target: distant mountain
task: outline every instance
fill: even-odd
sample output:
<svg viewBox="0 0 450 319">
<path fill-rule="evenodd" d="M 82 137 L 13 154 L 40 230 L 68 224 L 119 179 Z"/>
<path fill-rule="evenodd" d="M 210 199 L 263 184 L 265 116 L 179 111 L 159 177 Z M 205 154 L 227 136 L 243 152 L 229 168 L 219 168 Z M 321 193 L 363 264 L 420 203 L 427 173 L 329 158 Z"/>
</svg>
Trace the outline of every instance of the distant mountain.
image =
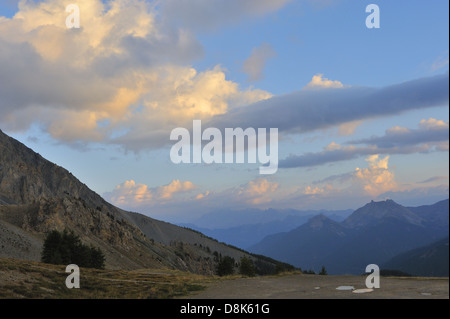
<svg viewBox="0 0 450 319">
<path fill-rule="evenodd" d="M 292 264 L 303 269 L 312 269 L 319 270 L 323 264 L 330 274 L 359 274 L 364 272 L 366 265 L 373 263 L 381 265 L 400 253 L 428 244 L 438 239 L 448 235 L 448 200 L 414 210 L 400 205 L 391 200 L 380 202 L 371 202 L 357 210 L 342 222 L 337 223 L 322 215 L 313 218 L 305 224 L 289 232 L 269 236 L 249 249 L 250 251 L 266 255 Z M 447 220 L 447 228 L 442 226 Z"/>
<path fill-rule="evenodd" d="M 436 227 L 440 230 L 447 230 L 448 232 L 449 226 L 449 200 L 440 201 L 433 205 L 427 205 L 416 207 L 409 207 L 409 209 L 418 216 L 423 219 L 424 223 L 432 227 Z"/>
<path fill-rule="evenodd" d="M 105 252 L 107 268 L 128 269 L 166 267 L 205 274 L 213 273 L 218 261 L 218 256 L 229 256 L 238 261 L 244 256 L 250 257 L 261 271 L 269 272 L 281 264 L 268 258 L 250 255 L 244 251 L 223 244 L 198 232 L 153 219 L 143 215 L 124 211 L 107 202 L 63 168 L 48 161 L 21 143 L 9 137 L 0 130 L 0 257 L 6 257 L 30 260 L 39 260 L 45 234 L 52 230 L 68 229 L 76 233 L 84 243 L 99 247 Z"/>
<path fill-rule="evenodd" d="M 449 237 L 440 240 L 429 245 L 411 250 L 396 256 L 382 265 L 382 269 L 399 270 L 416 276 L 449 277 Z"/>
<path fill-rule="evenodd" d="M 240 210 L 226 209 L 216 210 L 202 216 L 190 222 L 190 225 L 194 225 L 199 228 L 212 230 L 219 229 L 229 229 L 249 225 L 260 225 L 286 221 L 286 223 L 292 222 L 297 223 L 297 218 L 299 223 L 305 223 L 308 217 L 310 218 L 317 215 L 322 214 L 336 220 L 343 220 L 349 216 L 352 212 L 352 210 L 305 210 L 305 211 L 293 209 L 276 209 L 270 208 L 265 210 L 259 209 L 244 209 Z"/>
<path fill-rule="evenodd" d="M 217 229 L 210 229 L 198 227 L 196 225 L 188 224 L 186 225 L 189 227 L 199 231 L 222 242 L 246 249 L 257 243 L 269 235 L 277 233 L 291 230 L 307 222 L 313 216 L 309 215 L 307 216 L 287 216 L 284 220 L 267 223 L 262 223 L 248 224 L 234 227 Z"/>
<path fill-rule="evenodd" d="M 358 209 L 345 220 L 343 224 L 350 228 L 361 228 L 381 222 L 386 219 L 390 218 L 416 225 L 420 225 L 423 219 L 409 209 L 398 204 L 391 200 L 385 200 L 387 201 L 377 202 L 373 201 L 363 207 Z"/>
<path fill-rule="evenodd" d="M 288 210 L 278 210 L 274 209 L 262 210 L 251 209 L 253 210 L 231 211 L 219 211 L 208 214 L 190 224 L 179 224 L 199 231 L 222 242 L 233 245 L 240 248 L 247 249 L 259 242 L 267 236 L 282 232 L 286 232 L 296 228 L 304 224 L 313 217 L 321 214 L 326 216 L 335 221 L 342 221 L 351 214 L 352 210 L 328 211 L 324 210 L 320 211 L 301 211 L 292 209 Z M 206 228 L 206 224 L 214 228 Z M 226 218 L 229 222 L 224 222 Z"/>
</svg>

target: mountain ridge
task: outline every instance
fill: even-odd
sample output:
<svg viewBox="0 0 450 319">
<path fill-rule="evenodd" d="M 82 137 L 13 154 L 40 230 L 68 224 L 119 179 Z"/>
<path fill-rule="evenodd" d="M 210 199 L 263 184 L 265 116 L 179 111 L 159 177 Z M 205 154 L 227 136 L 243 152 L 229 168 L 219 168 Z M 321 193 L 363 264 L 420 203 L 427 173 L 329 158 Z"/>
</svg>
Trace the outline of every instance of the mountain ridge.
<svg viewBox="0 0 450 319">
<path fill-rule="evenodd" d="M 68 228 L 81 237 L 83 242 L 99 247 L 104 251 L 106 258 L 106 266 L 111 269 L 168 268 L 203 274 L 214 274 L 218 261 L 218 256 L 229 256 L 238 261 L 244 256 L 251 258 L 259 267 L 261 271 L 271 271 L 282 264 L 268 258 L 262 258 L 221 243 L 198 232 L 160 221 L 138 213 L 127 212 L 107 202 L 65 169 L 47 160 L 23 144 L 0 131 L 0 248 L 0 257 L 11 257 L 38 261 L 45 234 L 53 230 L 61 231 Z"/>
<path fill-rule="evenodd" d="M 276 234 L 267 237 L 249 249 L 253 252 L 263 254 L 294 265 L 303 269 L 320 269 L 324 264 L 330 274 L 358 274 L 363 272 L 365 266 L 371 263 L 382 264 L 396 255 L 427 244 L 448 234 L 448 208 L 448 199 L 434 204 L 418 208 L 415 212 L 391 200 L 376 202 L 371 202 L 358 209 L 341 223 L 334 222 L 325 216 L 317 216 L 311 219 L 305 224 L 289 232 Z"/>
</svg>

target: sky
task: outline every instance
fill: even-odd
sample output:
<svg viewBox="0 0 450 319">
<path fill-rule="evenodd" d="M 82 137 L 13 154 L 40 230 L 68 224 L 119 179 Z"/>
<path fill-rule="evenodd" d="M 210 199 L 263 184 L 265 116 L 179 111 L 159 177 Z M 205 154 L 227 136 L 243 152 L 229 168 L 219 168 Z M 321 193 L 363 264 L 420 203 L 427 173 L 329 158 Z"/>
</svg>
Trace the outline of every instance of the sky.
<svg viewBox="0 0 450 319">
<path fill-rule="evenodd" d="M 1 0 L 0 5 L 0 129 L 51 161 L 65 168 L 108 201 L 120 207 L 163 220 L 187 222 L 211 211 L 227 209 L 355 209 L 372 200 L 390 199 L 409 206 L 428 204 L 448 198 L 449 178 L 449 30 L 448 1 L 388 0 L 359 1 L 351 0 L 175 0 L 154 1 L 134 0 Z M 278 128 L 278 169 L 275 174 L 260 174 L 261 163 L 174 163 L 169 155 L 177 140 L 169 139 L 173 128 L 184 128 L 192 134 L 194 120 L 202 120 L 202 129 L 215 128 L 224 134 L 226 128 Z M 370 4 L 378 5 L 380 28 L 368 28 L 366 8 Z M 78 5 L 80 28 L 69 28 L 66 21 L 73 22 L 74 11 L 65 11 L 70 3 Z"/>
</svg>

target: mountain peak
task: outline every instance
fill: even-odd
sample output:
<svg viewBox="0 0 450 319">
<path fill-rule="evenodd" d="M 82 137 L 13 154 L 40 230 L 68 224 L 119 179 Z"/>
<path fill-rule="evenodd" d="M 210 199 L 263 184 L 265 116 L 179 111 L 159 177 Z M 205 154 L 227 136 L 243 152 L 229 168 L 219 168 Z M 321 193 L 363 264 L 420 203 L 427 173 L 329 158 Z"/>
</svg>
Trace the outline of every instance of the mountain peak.
<svg viewBox="0 0 450 319">
<path fill-rule="evenodd" d="M 339 224 L 322 214 L 320 214 L 313 217 L 307 222 L 307 226 L 312 229 L 320 229 L 326 226 L 338 225 Z"/>
<path fill-rule="evenodd" d="M 420 225 L 423 219 L 417 215 L 407 208 L 401 205 L 390 199 L 383 201 L 372 201 L 364 206 L 358 209 L 352 214 L 344 221 L 344 225 L 353 228 L 363 227 L 374 222 L 378 222 L 386 218 L 391 218 L 400 219 L 408 222 L 413 224 Z"/>
</svg>

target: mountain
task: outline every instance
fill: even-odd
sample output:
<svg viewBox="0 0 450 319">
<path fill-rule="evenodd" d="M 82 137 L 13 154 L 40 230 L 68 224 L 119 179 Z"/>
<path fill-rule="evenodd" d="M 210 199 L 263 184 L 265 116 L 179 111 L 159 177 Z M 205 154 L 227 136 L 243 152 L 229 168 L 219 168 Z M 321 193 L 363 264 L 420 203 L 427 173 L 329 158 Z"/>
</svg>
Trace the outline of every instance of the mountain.
<svg viewBox="0 0 450 319">
<path fill-rule="evenodd" d="M 359 274 L 364 272 L 365 266 L 372 263 L 382 265 L 390 259 L 399 254 L 418 247 L 426 245 L 438 239 L 448 235 L 448 200 L 425 207 L 413 209 L 404 207 L 391 200 L 379 202 L 372 202 L 358 209 L 342 222 L 338 223 L 322 215 L 313 218 L 303 225 L 289 232 L 269 236 L 249 249 L 253 252 L 263 254 L 292 264 L 303 269 L 310 269 L 319 270 L 324 264 L 329 274 Z"/>
<path fill-rule="evenodd" d="M 444 200 L 440 201 L 433 205 L 427 205 L 416 207 L 409 207 L 409 211 L 410 210 L 421 218 L 422 218 L 424 222 L 431 227 L 437 227 L 440 231 L 444 230 L 444 231 L 449 229 L 449 200 Z"/>
<path fill-rule="evenodd" d="M 201 232 L 222 242 L 236 246 L 245 249 L 254 245 L 269 235 L 281 232 L 289 231 L 307 222 L 313 216 L 309 215 L 305 216 L 289 216 L 282 220 L 278 220 L 271 222 L 248 224 L 227 228 L 211 229 L 198 227 L 192 224 L 185 225 Z"/>
<path fill-rule="evenodd" d="M 362 228 L 389 218 L 395 219 L 416 225 L 420 225 L 423 219 L 407 208 L 394 202 L 392 199 L 380 202 L 372 202 L 367 204 L 363 207 L 358 209 L 345 220 L 343 224 L 350 228 Z"/>
<path fill-rule="evenodd" d="M 205 274 L 213 273 L 218 261 L 218 256 L 229 256 L 238 261 L 241 257 L 246 256 L 252 259 L 261 271 L 269 272 L 275 269 L 279 263 L 268 258 L 251 255 L 246 252 L 221 243 L 198 232 L 153 219 L 143 215 L 122 210 L 107 202 L 63 168 L 48 161 L 21 143 L 6 135 L 0 129 L 0 256 L 39 261 L 45 235 L 48 231 L 69 229 L 81 238 L 84 243 L 93 245 L 102 249 L 106 257 L 106 267 L 112 269 L 160 268 L 166 267 Z"/>
<path fill-rule="evenodd" d="M 449 277 L 449 237 L 445 238 L 424 247 L 417 248 L 413 250 L 406 252 L 396 256 L 382 265 L 383 269 L 390 269 L 398 270 L 417 276 Z"/>
<path fill-rule="evenodd" d="M 259 242 L 267 236 L 282 232 L 286 232 L 296 228 L 304 224 L 312 217 L 322 214 L 336 221 L 342 221 L 351 214 L 351 210 L 328 211 L 324 210 L 318 211 L 303 211 L 291 209 L 284 209 L 280 210 L 271 208 L 264 210 L 256 209 L 234 210 L 221 210 L 209 213 L 199 218 L 192 223 L 180 224 L 181 226 L 185 226 L 199 231 L 222 242 L 246 249 L 254 245 Z"/>
<path fill-rule="evenodd" d="M 270 208 L 265 210 L 253 208 L 252 209 L 246 208 L 248 209 L 222 209 L 213 211 L 198 218 L 190 222 L 190 227 L 194 225 L 199 228 L 212 230 L 219 229 L 228 229 L 237 228 L 241 226 L 270 224 L 280 222 L 285 222 L 285 224 L 301 222 L 297 226 L 304 223 L 310 218 L 317 215 L 322 214 L 336 220 L 342 220 L 349 216 L 352 212 L 351 210 L 337 210 L 333 211 L 321 210 L 308 210 L 304 211 L 293 209 L 276 209 Z"/>
</svg>

